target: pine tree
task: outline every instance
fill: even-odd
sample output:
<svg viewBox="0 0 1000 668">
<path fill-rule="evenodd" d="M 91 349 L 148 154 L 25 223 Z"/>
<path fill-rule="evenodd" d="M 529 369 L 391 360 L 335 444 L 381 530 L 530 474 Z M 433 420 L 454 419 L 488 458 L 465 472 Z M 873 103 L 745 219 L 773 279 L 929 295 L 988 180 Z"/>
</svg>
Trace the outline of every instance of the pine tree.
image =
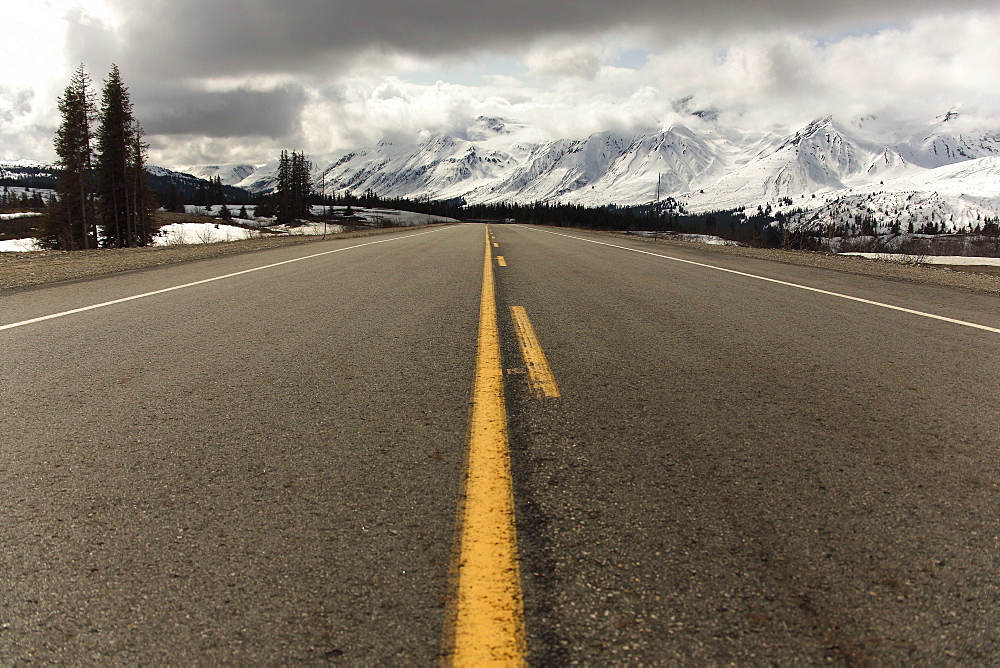
<svg viewBox="0 0 1000 668">
<path fill-rule="evenodd" d="M 311 180 L 312 164 L 306 159 L 304 154 L 293 151 L 290 157 L 287 151 L 282 151 L 278 166 L 278 182 L 276 188 L 276 215 L 278 223 L 287 223 L 293 220 L 310 216 L 310 206 L 313 195 Z"/>
<path fill-rule="evenodd" d="M 104 87 L 97 135 L 97 150 L 96 169 L 98 177 L 98 199 L 103 227 L 104 246 L 129 247 L 151 244 L 153 229 L 150 220 L 151 201 L 145 170 L 145 153 L 147 145 L 142 142 L 143 131 L 132 115 L 133 107 L 117 66 L 113 65 Z"/>
<path fill-rule="evenodd" d="M 277 183 L 275 191 L 276 199 L 276 223 L 283 224 L 289 222 L 291 219 L 290 211 L 291 207 L 291 202 L 290 163 L 287 151 L 283 150 L 279 157 L 277 176 Z"/>
<path fill-rule="evenodd" d="M 221 181 L 221 177 L 217 176 L 210 179 L 209 186 L 208 204 L 212 205 L 221 204 L 226 204 L 223 187 Z"/>
<path fill-rule="evenodd" d="M 164 207 L 167 211 L 184 213 L 184 208 L 183 201 L 175 183 L 171 182 Z"/>
<path fill-rule="evenodd" d="M 155 195 L 149 186 L 146 165 L 146 156 L 149 145 L 141 140 L 146 135 L 138 121 L 133 118 L 132 127 L 132 138 L 133 142 L 131 155 L 130 176 L 133 180 L 132 205 L 136 222 L 135 229 L 136 237 L 139 246 L 145 246 L 152 245 L 154 235 L 158 230 L 158 226 L 153 224 L 151 213 L 157 207 Z"/>
<path fill-rule="evenodd" d="M 54 145 L 57 156 L 57 164 L 60 168 L 58 189 L 59 195 L 59 205 L 49 207 L 49 220 L 45 234 L 50 245 L 60 249 L 71 250 L 88 248 L 97 246 L 97 231 L 92 182 L 92 167 L 91 124 L 95 117 L 95 109 L 90 88 L 90 79 L 81 64 L 72 76 L 69 84 L 58 101 L 58 108 L 62 118 L 62 122 L 56 133 Z"/>
<path fill-rule="evenodd" d="M 313 189 L 312 180 L 312 170 L 313 166 L 311 162 L 307 160 L 305 154 L 300 153 L 298 163 L 298 177 L 299 201 L 301 209 L 301 215 L 307 217 L 311 215 L 311 204 L 316 194 Z"/>
</svg>

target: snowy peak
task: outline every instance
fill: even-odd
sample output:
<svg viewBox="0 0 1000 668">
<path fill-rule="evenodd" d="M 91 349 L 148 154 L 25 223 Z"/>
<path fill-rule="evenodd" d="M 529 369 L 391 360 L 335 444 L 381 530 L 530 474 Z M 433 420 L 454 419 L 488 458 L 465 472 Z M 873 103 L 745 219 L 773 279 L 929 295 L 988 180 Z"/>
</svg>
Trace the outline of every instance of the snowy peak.
<svg viewBox="0 0 1000 668">
<path fill-rule="evenodd" d="M 528 142 L 526 126 L 506 119 L 482 116 L 454 132 L 426 134 L 420 141 L 386 141 L 347 153 L 323 166 L 317 165 L 316 185 L 325 184 L 326 190 L 374 191 L 381 196 L 438 199 L 463 198 L 470 203 L 555 201 L 592 206 L 645 204 L 658 197 L 675 199 L 692 212 L 792 202 L 805 206 L 807 202 L 893 189 L 903 192 L 929 188 L 969 192 L 974 182 L 980 194 L 1000 189 L 992 175 L 1000 158 L 1000 133 L 970 130 L 970 121 L 951 112 L 922 126 L 900 127 L 872 115 L 843 123 L 832 117 L 819 118 L 788 134 L 748 133 L 695 119 L 691 126 L 677 125 L 647 133 L 599 132 L 583 138 Z M 237 184 L 260 192 L 274 187 L 275 164 L 255 168 Z M 233 179 L 240 175 L 232 165 L 191 170 L 207 176 L 229 170 Z M 943 170 L 956 164 L 967 169 Z"/>
<path fill-rule="evenodd" d="M 507 135 L 511 134 L 506 126 L 507 120 L 484 116 L 479 116 L 472 125 L 469 126 L 466 131 L 466 137 L 471 141 L 482 141 L 502 135 Z"/>
<path fill-rule="evenodd" d="M 205 165 L 181 167 L 177 171 L 184 172 L 205 180 L 212 180 L 218 177 L 223 185 L 244 186 L 243 182 L 253 175 L 263 165 L 257 165 L 238 163 L 219 165 Z"/>
<path fill-rule="evenodd" d="M 337 188 L 362 191 L 370 188 L 383 195 L 447 199 L 464 196 L 470 202 L 558 200 L 593 205 L 608 203 L 610 197 L 627 204 L 654 199 L 659 184 L 664 194 L 685 190 L 697 182 L 722 172 L 716 145 L 681 126 L 639 136 L 600 131 L 584 139 L 520 143 L 505 120 L 480 117 L 470 129 L 468 140 L 438 133 L 417 144 L 383 143 L 345 155 L 325 169 L 327 183 Z"/>
<path fill-rule="evenodd" d="M 905 147 L 911 155 L 912 161 L 922 167 L 931 168 L 979 158 L 1000 155 L 1000 135 L 982 133 L 970 134 L 946 134 L 941 133 L 928 136 L 921 141 L 914 141 Z"/>
</svg>

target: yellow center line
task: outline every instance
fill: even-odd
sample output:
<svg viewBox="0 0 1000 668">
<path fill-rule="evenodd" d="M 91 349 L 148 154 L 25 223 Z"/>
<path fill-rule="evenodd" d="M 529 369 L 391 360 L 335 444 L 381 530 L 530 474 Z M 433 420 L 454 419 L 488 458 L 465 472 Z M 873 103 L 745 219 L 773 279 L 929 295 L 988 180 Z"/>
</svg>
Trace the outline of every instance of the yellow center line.
<svg viewBox="0 0 1000 668">
<path fill-rule="evenodd" d="M 499 246 L 499 245 L 496 241 L 495 243 L 494 241 L 493 246 L 498 248 Z"/>
<path fill-rule="evenodd" d="M 506 267 L 507 265 L 505 258 L 502 256 L 498 255 L 496 258 L 498 265 L 502 267 Z"/>
<path fill-rule="evenodd" d="M 560 395 L 555 379 L 543 350 L 539 342 L 525 308 L 521 306 L 510 306 L 515 331 L 528 375 L 529 389 L 533 397 L 559 397 Z"/>
<path fill-rule="evenodd" d="M 460 512 L 460 532 L 454 612 L 446 640 L 451 666 L 466 666 L 494 663 L 524 666 L 526 653 L 523 604 L 520 581 L 505 404 L 491 252 L 487 230 L 478 339 L 478 348 L 468 443 L 464 504 Z"/>
</svg>

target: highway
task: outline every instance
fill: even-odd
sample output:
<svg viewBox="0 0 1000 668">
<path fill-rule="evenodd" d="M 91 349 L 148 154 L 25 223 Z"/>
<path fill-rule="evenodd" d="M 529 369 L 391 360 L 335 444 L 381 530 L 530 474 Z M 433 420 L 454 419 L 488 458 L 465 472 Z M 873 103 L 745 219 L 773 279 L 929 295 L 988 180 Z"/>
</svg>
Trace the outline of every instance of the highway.
<svg viewBox="0 0 1000 668">
<path fill-rule="evenodd" d="M 471 224 L 322 242 L 0 294 L 0 662 L 174 664 L 326 662 L 373 665 L 471 664 L 488 657 L 532 664 L 997 664 L 1000 653 L 1000 298 L 986 295 L 554 228 Z"/>
</svg>

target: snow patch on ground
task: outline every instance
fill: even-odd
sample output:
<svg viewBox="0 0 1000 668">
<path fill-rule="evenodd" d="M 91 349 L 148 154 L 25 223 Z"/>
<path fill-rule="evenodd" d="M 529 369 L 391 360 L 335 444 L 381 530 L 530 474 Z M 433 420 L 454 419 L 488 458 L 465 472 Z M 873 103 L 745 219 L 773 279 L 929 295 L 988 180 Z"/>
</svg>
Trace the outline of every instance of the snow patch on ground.
<svg viewBox="0 0 1000 668">
<path fill-rule="evenodd" d="M 154 239 L 154 245 L 161 246 L 170 245 L 216 243 L 241 240 L 260 235 L 255 231 L 231 225 L 206 223 L 175 223 L 162 226 L 158 235 Z"/>
<path fill-rule="evenodd" d="M 666 238 L 694 243 L 701 243 L 710 245 L 739 246 L 742 244 L 732 240 L 727 240 L 715 235 L 685 234 L 671 232 L 629 231 L 625 234 L 650 238 Z"/>
<path fill-rule="evenodd" d="M 11 220 L 24 218 L 37 217 L 45 215 L 40 212 L 17 212 L 15 213 L 4 213 L 0 214 L 0 220 Z"/>
<path fill-rule="evenodd" d="M 871 259 L 909 264 L 961 265 L 966 266 L 1000 266 L 1000 258 L 984 257 L 950 256 L 916 255 L 912 255 L 889 253 L 845 252 L 839 255 L 859 256 Z"/>
<path fill-rule="evenodd" d="M 186 214 L 207 216 L 214 217 L 220 215 L 223 205 L 213 205 L 203 206 L 187 204 L 183 206 Z M 256 205 L 250 204 L 245 205 L 233 204 L 225 205 L 229 210 L 231 215 L 235 218 L 244 206 L 248 216 L 253 217 L 255 212 Z"/>
<path fill-rule="evenodd" d="M 295 226 L 285 225 L 272 225 L 267 228 L 270 230 L 285 233 L 292 236 L 299 235 L 304 235 L 309 236 L 316 235 L 333 234 L 345 231 L 345 227 L 334 223 L 311 222 L 304 224 Z"/>
<path fill-rule="evenodd" d="M 28 252 L 42 250 L 35 238 L 23 238 L 22 239 L 6 240 L 0 240 L 0 252 Z"/>
</svg>

